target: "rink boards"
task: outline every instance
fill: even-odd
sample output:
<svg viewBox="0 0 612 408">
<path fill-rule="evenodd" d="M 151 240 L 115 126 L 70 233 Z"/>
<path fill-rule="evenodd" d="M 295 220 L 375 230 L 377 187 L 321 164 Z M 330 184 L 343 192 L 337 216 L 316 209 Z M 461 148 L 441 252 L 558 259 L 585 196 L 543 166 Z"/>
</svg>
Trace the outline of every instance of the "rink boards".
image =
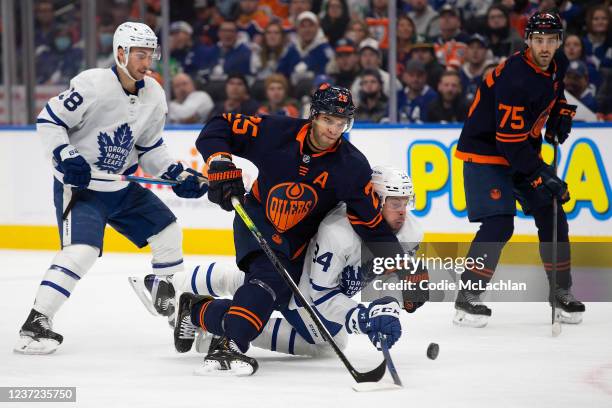
<svg viewBox="0 0 612 408">
<path fill-rule="evenodd" d="M 361 125 L 352 130 L 350 139 L 368 158 L 372 165 L 384 164 L 396 166 L 408 171 L 414 182 L 416 197 L 415 213 L 420 219 L 426 232 L 426 239 L 432 241 L 469 241 L 478 226 L 467 221 L 462 176 L 462 162 L 452 157 L 461 128 L 453 125 L 419 126 Z M 59 244 L 52 202 L 52 179 L 50 162 L 44 156 L 42 146 L 33 127 L 1 127 L 0 132 L 0 165 L 3 169 L 0 187 L 4 199 L 0 201 L 0 248 L 31 249 L 57 249 Z M 569 221 L 572 241 L 601 242 L 612 242 L 612 210 L 610 204 L 612 196 L 609 176 L 612 172 L 612 124 L 607 124 L 576 125 L 570 138 L 562 147 L 560 153 L 559 172 L 569 184 L 572 199 L 564 205 Z M 184 231 L 184 248 L 187 253 L 233 255 L 233 243 L 231 230 L 232 214 L 222 211 L 205 199 L 197 200 L 178 199 L 168 187 L 146 186 L 154 191 L 175 212 Z M 204 162 L 194 147 L 199 127 L 167 127 L 164 138 L 172 154 L 191 167 L 204 171 Z M 515 225 L 515 241 L 536 241 L 534 221 L 524 216 L 519 210 Z M 138 251 L 132 244 L 109 228 L 105 240 L 105 250 L 127 252 Z M 246 183 L 250 184 L 258 176 L 253 164 L 242 162 L 245 172 Z M 552 147 L 546 144 L 543 150 L 543 158 L 549 162 L 552 158 Z"/>
</svg>

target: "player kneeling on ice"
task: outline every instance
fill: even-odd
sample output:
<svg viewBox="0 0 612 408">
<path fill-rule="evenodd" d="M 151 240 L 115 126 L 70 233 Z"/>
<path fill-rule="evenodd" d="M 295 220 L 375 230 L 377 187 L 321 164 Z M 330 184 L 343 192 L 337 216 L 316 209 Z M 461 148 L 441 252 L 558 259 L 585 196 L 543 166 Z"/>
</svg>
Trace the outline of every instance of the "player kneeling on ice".
<svg viewBox="0 0 612 408">
<path fill-rule="evenodd" d="M 343 349 L 347 344 L 347 333 L 367 334 L 372 342 L 380 349 L 379 334 L 383 334 L 389 348 L 397 341 L 401 334 L 399 315 L 401 302 L 408 312 L 413 312 L 428 299 L 428 292 L 411 293 L 403 292 L 405 300 L 402 295 L 384 296 L 366 306 L 350 299 L 369 283 L 374 277 L 361 262 L 361 250 L 362 240 L 351 226 L 345 205 L 341 204 L 329 213 L 319 226 L 317 233 L 309 245 L 299 284 L 300 289 L 305 296 L 316 308 L 334 339 Z M 182 272 L 174 275 L 171 280 L 177 292 L 185 292 L 180 297 L 175 335 L 175 346 L 178 352 L 189 352 L 197 336 L 196 349 L 201 352 L 207 352 L 206 346 L 212 340 L 210 350 L 199 373 L 217 370 L 219 366 L 232 365 L 236 374 L 251 373 L 251 369 L 240 365 L 256 365 L 255 359 L 246 357 L 245 361 L 230 360 L 216 352 L 215 341 L 226 341 L 207 332 L 219 336 L 223 334 L 218 328 L 207 327 L 207 312 L 213 298 L 233 296 L 245 280 L 245 274 L 233 266 L 214 262 L 196 267 L 191 273 Z M 383 203 L 381 216 L 408 252 L 414 251 L 423 237 L 423 231 L 416 219 L 409 211 L 414 206 L 414 196 L 411 180 L 405 172 L 389 167 L 374 167 L 372 178 L 373 187 Z M 299 307 L 294 296 L 287 307 L 281 311 L 283 318 L 271 318 L 251 344 L 260 348 L 296 355 L 319 356 L 331 354 L 333 350 L 327 344 L 303 308 Z M 427 279 L 427 271 L 418 272 L 417 279 Z M 245 311 L 237 310 L 250 318 L 256 319 Z M 397 275 L 391 275 L 387 278 L 397 279 Z M 159 303 L 168 301 L 158 297 Z M 222 302 L 231 301 L 218 299 Z"/>
<path fill-rule="evenodd" d="M 113 45 L 116 66 L 110 69 L 92 69 L 84 71 L 71 80 L 70 89 L 51 99 L 39 115 L 37 121 L 37 130 L 53 162 L 54 174 L 54 201 L 62 248 L 43 277 L 32 309 L 20 332 L 20 339 L 14 351 L 26 354 L 46 354 L 55 351 L 64 338 L 52 330 L 51 319 L 70 295 L 78 282 L 87 272 L 101 254 L 105 226 L 109 224 L 139 247 L 152 246 L 152 269 L 159 275 L 175 274 L 183 269 L 181 230 L 173 213 L 155 194 L 139 185 L 120 181 L 101 181 L 92 179 L 92 171 L 128 175 L 135 172 L 139 164 L 146 173 L 183 182 L 172 188 L 179 197 L 196 198 L 205 194 L 207 187 L 199 183 L 199 173 L 184 167 L 171 158 L 162 137 L 167 107 L 163 90 L 155 80 L 146 75 L 154 59 L 158 59 L 157 38 L 148 25 L 137 23 L 124 23 L 115 30 Z"/>
</svg>

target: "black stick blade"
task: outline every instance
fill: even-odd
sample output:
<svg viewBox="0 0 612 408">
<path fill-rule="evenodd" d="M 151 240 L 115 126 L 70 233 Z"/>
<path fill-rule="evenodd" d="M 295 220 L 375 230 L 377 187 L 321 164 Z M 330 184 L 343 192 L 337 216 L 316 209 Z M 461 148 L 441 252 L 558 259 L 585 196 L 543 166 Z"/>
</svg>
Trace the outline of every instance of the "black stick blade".
<svg viewBox="0 0 612 408">
<path fill-rule="evenodd" d="M 368 372 L 361 373 L 353 369 L 351 373 L 353 377 L 357 383 L 370 382 L 377 382 L 381 380 L 384 375 L 386 371 L 386 360 L 382 360 L 384 361 L 376 368 Z"/>
</svg>

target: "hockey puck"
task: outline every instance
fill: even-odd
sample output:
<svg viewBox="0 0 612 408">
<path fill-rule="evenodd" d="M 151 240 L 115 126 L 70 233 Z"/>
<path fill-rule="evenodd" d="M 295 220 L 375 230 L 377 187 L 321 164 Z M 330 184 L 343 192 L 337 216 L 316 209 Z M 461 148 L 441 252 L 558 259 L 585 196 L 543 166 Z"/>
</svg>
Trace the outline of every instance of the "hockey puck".
<svg viewBox="0 0 612 408">
<path fill-rule="evenodd" d="M 430 343 L 427 349 L 427 356 L 429 359 L 434 360 L 438 357 L 439 351 L 439 345 L 436 343 Z"/>
</svg>

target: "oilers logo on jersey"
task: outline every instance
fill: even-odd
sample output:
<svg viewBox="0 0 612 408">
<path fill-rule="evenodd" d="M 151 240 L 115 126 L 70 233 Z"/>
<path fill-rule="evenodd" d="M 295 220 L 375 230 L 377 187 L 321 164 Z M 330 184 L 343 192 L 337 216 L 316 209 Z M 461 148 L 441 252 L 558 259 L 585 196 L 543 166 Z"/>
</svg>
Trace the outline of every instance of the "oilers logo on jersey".
<svg viewBox="0 0 612 408">
<path fill-rule="evenodd" d="M 304 183 L 281 183 L 271 188 L 268 197 L 266 205 L 266 216 L 279 232 L 283 233 L 296 225 L 304 219 L 311 211 L 317 205 L 318 197 L 317 193 L 313 187 Z"/>
<path fill-rule="evenodd" d="M 99 132 L 98 141 L 100 156 L 98 156 L 98 161 L 94 164 L 101 170 L 106 170 L 112 173 L 116 173 L 123 168 L 133 147 L 134 139 L 132 135 L 132 131 L 128 124 L 125 123 L 115 130 L 112 138 L 105 132 Z"/>
</svg>

